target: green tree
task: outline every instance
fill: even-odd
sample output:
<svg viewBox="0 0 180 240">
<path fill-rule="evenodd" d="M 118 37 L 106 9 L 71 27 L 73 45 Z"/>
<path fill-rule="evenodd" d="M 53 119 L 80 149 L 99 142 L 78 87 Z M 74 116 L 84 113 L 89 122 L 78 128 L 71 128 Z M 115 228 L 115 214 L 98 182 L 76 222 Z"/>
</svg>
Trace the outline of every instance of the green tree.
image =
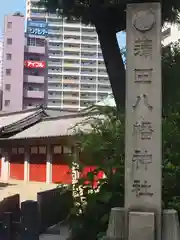
<svg viewBox="0 0 180 240">
<path fill-rule="evenodd" d="M 87 24 L 91 24 L 95 26 L 99 39 L 107 71 L 110 81 L 113 93 L 118 107 L 124 108 L 125 96 L 125 69 L 123 61 L 122 55 L 119 50 L 118 41 L 117 43 L 116 33 L 121 31 L 125 31 L 126 27 L 126 6 L 128 3 L 143 2 L 149 2 L 149 0 L 85 0 L 41 0 L 41 4 L 42 4 L 46 7 L 48 12 L 56 12 L 61 15 L 69 19 L 81 19 L 83 23 Z M 163 21 L 176 22 L 178 21 L 178 15 L 180 8 L 180 1 L 178 0 L 168 1 L 170 0 L 161 0 L 162 6 L 162 17 Z M 152 0 L 152 2 L 157 2 L 157 0 Z"/>
<path fill-rule="evenodd" d="M 112 207 L 124 206 L 124 127 L 123 118 L 115 108 L 107 107 L 96 107 L 96 115 L 88 116 L 79 124 L 79 128 L 77 132 L 77 138 L 81 152 L 79 160 L 76 163 L 80 166 L 76 169 L 81 172 L 83 171 L 84 167 L 91 165 L 97 166 L 97 168 L 89 173 L 85 176 L 79 178 L 78 182 L 73 187 L 75 196 L 74 199 L 74 208 L 72 209 L 70 221 L 72 230 L 71 240 L 87 239 L 88 240 L 97 239 L 105 233 L 108 225 L 109 213 Z M 85 134 L 80 130 L 82 125 L 87 124 L 91 126 L 92 130 L 90 134 Z M 100 171 L 105 173 L 105 178 L 99 180 L 98 185 L 94 184 L 98 174 Z"/>
<path fill-rule="evenodd" d="M 163 93 L 163 197 L 164 207 L 168 208 L 171 207 L 176 208 L 180 212 L 180 193 L 179 189 L 180 171 L 180 166 L 179 162 L 180 156 L 180 148 L 179 150 L 180 142 L 180 83 L 179 79 L 180 74 L 180 70 L 179 66 L 180 62 L 180 46 L 178 42 L 172 45 L 163 49 L 162 60 Z"/>
<path fill-rule="evenodd" d="M 180 44 L 178 43 L 174 43 L 169 46 L 162 48 L 162 71 L 163 95 L 162 93 L 163 101 L 163 115 L 165 116 L 170 112 L 179 112 L 180 110 L 180 81 L 178 81 L 178 77 L 180 76 L 180 68 L 178 67 L 180 64 Z"/>
</svg>

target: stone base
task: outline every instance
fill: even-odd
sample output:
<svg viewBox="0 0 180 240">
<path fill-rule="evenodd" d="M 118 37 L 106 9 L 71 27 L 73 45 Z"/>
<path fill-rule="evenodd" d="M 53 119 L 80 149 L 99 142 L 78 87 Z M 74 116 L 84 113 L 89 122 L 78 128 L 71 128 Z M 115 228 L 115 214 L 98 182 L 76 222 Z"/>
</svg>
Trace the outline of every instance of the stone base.
<svg viewBox="0 0 180 240">
<path fill-rule="evenodd" d="M 170 210 L 165 210 L 163 211 L 162 224 L 162 240 L 180 240 L 180 228 L 179 223 L 178 214 L 176 210 L 172 210 L 168 209 Z"/>
<path fill-rule="evenodd" d="M 111 211 L 109 221 L 107 233 L 107 236 L 104 237 L 103 240 L 124 240 L 125 238 L 125 209 L 123 208 L 112 208 Z"/>
<path fill-rule="evenodd" d="M 129 225 L 128 240 L 155 240 L 155 214 L 152 212 L 130 212 L 129 215 Z"/>
</svg>

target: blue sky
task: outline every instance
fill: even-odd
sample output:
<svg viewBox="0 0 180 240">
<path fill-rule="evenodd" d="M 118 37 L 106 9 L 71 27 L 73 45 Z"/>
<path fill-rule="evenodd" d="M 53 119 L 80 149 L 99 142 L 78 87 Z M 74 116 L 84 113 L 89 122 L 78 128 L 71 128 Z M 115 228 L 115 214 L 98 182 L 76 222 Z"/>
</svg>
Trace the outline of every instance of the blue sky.
<svg viewBox="0 0 180 240">
<path fill-rule="evenodd" d="M 15 12 L 18 11 L 19 11 L 25 14 L 25 5 L 26 7 L 25 2 L 27 1 L 23 0 L 0 0 L 4 3 L 1 4 L 0 11 L 0 34 L 2 34 L 3 30 L 4 19 L 4 15 L 6 15 L 10 13 L 10 14 Z"/>
<path fill-rule="evenodd" d="M 126 45 L 126 33 L 124 32 L 120 33 L 117 34 L 118 41 L 120 48 L 124 48 Z"/>
<path fill-rule="evenodd" d="M 1 4 L 0 11 L 0 35 L 1 35 L 3 31 L 4 15 L 10 14 L 15 12 L 18 11 L 19 11 L 25 14 L 25 10 L 26 4 L 25 5 L 26 0 L 0 0 L 3 1 L 3 4 Z M 119 34 L 118 35 L 118 40 L 120 47 L 124 47 L 125 45 L 125 33 L 121 33 Z"/>
</svg>

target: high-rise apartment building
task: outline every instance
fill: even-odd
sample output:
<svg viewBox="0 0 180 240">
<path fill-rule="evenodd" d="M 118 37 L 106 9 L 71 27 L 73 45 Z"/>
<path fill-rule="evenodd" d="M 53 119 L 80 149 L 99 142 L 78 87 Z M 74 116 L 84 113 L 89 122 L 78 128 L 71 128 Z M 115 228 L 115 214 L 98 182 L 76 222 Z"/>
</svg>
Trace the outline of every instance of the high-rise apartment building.
<svg viewBox="0 0 180 240">
<path fill-rule="evenodd" d="M 27 15 L 27 19 L 31 19 L 33 21 L 41 21 L 43 20 L 48 22 L 48 106 L 54 108 L 75 109 L 79 110 L 99 101 L 107 97 L 108 94 L 112 92 L 105 66 L 97 34 L 95 30 L 92 26 L 85 26 L 79 21 L 70 21 L 63 19 L 55 14 L 47 14 L 45 9 L 37 7 L 36 4 L 39 0 L 26 0 Z"/>
<path fill-rule="evenodd" d="M 4 27 L 4 36 L 3 43 L 4 41 L 3 56 L 3 83 L 2 87 L 3 93 L 2 110 L 8 112 L 15 111 L 19 111 L 23 109 L 39 105 L 47 105 L 47 69 L 46 65 L 47 55 L 47 50 L 46 37 L 42 36 L 37 36 L 24 33 L 24 26 L 25 20 L 24 16 L 19 13 L 14 14 L 5 16 Z"/>
<path fill-rule="evenodd" d="M 162 31 L 162 41 L 163 45 L 167 46 L 168 45 L 174 42 L 180 41 L 180 26 L 179 26 L 175 24 L 172 24 L 169 23 L 165 24 L 165 25 Z"/>
</svg>

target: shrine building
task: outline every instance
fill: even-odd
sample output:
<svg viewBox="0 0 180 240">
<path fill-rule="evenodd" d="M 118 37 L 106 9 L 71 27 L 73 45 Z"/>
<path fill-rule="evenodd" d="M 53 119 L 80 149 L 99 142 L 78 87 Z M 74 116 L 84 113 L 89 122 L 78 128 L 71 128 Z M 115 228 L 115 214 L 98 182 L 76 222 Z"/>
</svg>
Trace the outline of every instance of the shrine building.
<svg viewBox="0 0 180 240">
<path fill-rule="evenodd" d="M 68 184 L 72 183 L 72 177 L 70 163 L 70 158 L 72 162 L 72 154 L 76 153 L 76 140 L 73 127 L 84 119 L 84 115 L 81 113 L 66 111 L 61 111 L 40 107 L 13 113 L 4 113 L 0 114 L 0 148 L 1 152 L 0 167 L 0 177 L 1 181 L 17 180 L 21 180 L 26 182 L 31 181 L 49 183 L 57 183 Z M 93 166 L 89 166 L 85 171 L 89 171 Z"/>
</svg>

